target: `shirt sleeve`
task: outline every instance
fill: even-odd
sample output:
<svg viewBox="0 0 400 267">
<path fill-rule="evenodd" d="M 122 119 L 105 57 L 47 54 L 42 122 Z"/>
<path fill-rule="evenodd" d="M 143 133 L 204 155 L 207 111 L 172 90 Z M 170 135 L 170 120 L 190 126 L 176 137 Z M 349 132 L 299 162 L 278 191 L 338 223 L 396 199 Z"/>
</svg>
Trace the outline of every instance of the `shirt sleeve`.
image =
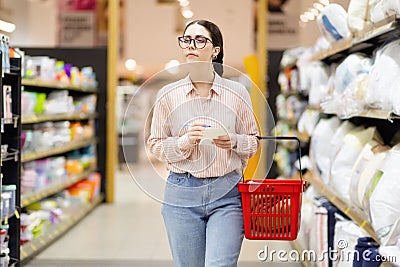
<svg viewBox="0 0 400 267">
<path fill-rule="evenodd" d="M 244 87 L 243 92 L 239 101 L 237 113 L 236 124 L 236 146 L 232 151 L 236 152 L 241 159 L 244 160 L 248 159 L 255 155 L 258 149 L 259 145 L 259 141 L 256 136 L 258 133 L 258 129 L 256 121 L 254 115 L 251 102 L 250 95 Z"/>
<path fill-rule="evenodd" d="M 170 163 L 178 162 L 189 158 L 192 152 L 196 145 L 190 143 L 186 134 L 180 137 L 176 136 L 172 136 L 171 129 L 170 120 L 168 119 L 169 113 L 164 102 L 165 98 L 158 99 L 154 108 L 152 121 L 151 126 L 150 136 L 147 141 L 148 146 L 150 151 L 158 160 L 162 161 L 166 161 Z"/>
</svg>

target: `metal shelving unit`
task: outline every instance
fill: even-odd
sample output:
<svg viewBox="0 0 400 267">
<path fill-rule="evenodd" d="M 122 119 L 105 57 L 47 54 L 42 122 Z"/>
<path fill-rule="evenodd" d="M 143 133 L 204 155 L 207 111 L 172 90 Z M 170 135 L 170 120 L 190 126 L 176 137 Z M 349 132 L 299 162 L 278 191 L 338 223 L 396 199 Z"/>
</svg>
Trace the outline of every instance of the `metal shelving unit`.
<svg viewBox="0 0 400 267">
<path fill-rule="evenodd" d="M 316 61 L 322 61 L 327 64 L 337 63 L 344 59 L 350 54 L 360 52 L 367 54 L 372 55 L 377 48 L 387 42 L 400 38 L 400 19 L 392 16 L 358 33 L 353 38 L 340 41 L 335 43 L 330 49 L 316 53 L 311 60 Z M 314 162 L 312 162 L 311 170 L 304 174 L 303 178 L 309 182 L 313 186 L 335 206 L 361 228 L 366 231 L 369 235 L 379 243 L 380 241 L 367 216 L 362 210 L 348 202 L 341 196 L 336 193 L 331 187 L 324 183 Z M 367 107 L 364 110 L 350 118 L 346 118 L 359 125 L 372 126 L 376 126 L 380 131 L 385 142 L 388 143 L 398 129 L 400 129 L 399 116 L 390 111 L 378 110 Z M 334 114 L 324 113 L 320 107 L 308 107 L 309 110 L 315 110 L 328 115 L 339 116 L 341 114 Z M 302 250 L 298 243 L 292 241 L 292 246 L 298 250 Z M 301 262 L 305 266 L 310 266 L 309 263 Z M 390 266 L 389 262 L 382 266 Z"/>
<path fill-rule="evenodd" d="M 48 88 L 54 90 L 68 90 L 81 92 L 90 93 L 98 93 L 98 91 L 96 87 L 90 87 L 78 86 L 70 84 L 66 84 L 57 82 L 47 82 L 35 79 L 22 79 L 22 85 L 28 87 L 35 87 Z"/>
<path fill-rule="evenodd" d="M 21 83 L 25 90 L 30 91 L 48 93 L 59 90 L 68 90 L 71 97 L 78 97 L 91 94 L 96 94 L 97 102 L 96 111 L 92 113 L 79 112 L 70 114 L 43 114 L 32 116 L 25 116 L 19 117 L 19 128 L 30 129 L 34 128 L 36 123 L 62 121 L 83 121 L 94 120 L 95 132 L 93 137 L 81 140 L 75 140 L 51 149 L 34 153 L 19 153 L 20 164 L 35 160 L 63 154 L 94 145 L 96 158 L 95 167 L 90 168 L 81 173 L 69 176 L 64 180 L 55 182 L 40 190 L 22 195 L 18 191 L 18 205 L 24 210 L 28 205 L 51 196 L 86 178 L 95 171 L 101 175 L 100 188 L 100 197 L 89 203 L 78 205 L 67 213 L 71 215 L 65 220 L 47 230 L 44 234 L 20 247 L 20 227 L 18 223 L 18 236 L 15 240 L 18 253 L 11 258 L 17 259 L 16 266 L 26 263 L 75 225 L 92 210 L 103 201 L 106 194 L 106 169 L 107 165 L 106 158 L 106 148 L 107 90 L 107 48 L 99 48 L 21 48 L 29 56 L 41 56 L 45 55 L 74 65 L 80 68 L 91 66 L 96 74 L 97 82 L 96 87 L 80 86 L 55 82 L 46 82 L 35 79 L 20 79 Z M 21 116 L 20 112 L 15 114 Z M 20 104 L 20 100 L 15 102 Z"/>
<path fill-rule="evenodd" d="M 30 124 L 43 122 L 52 121 L 72 120 L 76 121 L 81 120 L 85 120 L 94 119 L 98 117 L 98 113 L 92 113 L 76 112 L 78 113 L 68 114 L 46 114 L 27 116 L 23 116 L 22 119 L 22 124 Z"/>
<path fill-rule="evenodd" d="M 58 147 L 51 149 L 39 152 L 33 153 L 23 154 L 22 157 L 22 161 L 23 163 L 34 160 L 52 156 L 64 153 L 81 148 L 88 146 L 97 142 L 97 138 L 89 138 L 91 139 L 76 140 L 69 143 L 65 145 L 61 145 Z"/>
<path fill-rule="evenodd" d="M 393 16 L 368 28 L 357 34 L 354 38 L 335 43 L 333 47 L 326 51 L 322 51 L 314 55 L 313 60 L 323 61 L 328 64 L 338 62 L 343 59 L 351 53 L 362 52 L 370 54 L 380 45 L 391 40 L 400 38 L 400 20 Z M 362 210 L 349 203 L 324 183 L 314 162 L 312 162 L 312 171 L 305 174 L 304 177 L 324 196 L 335 206 L 369 234 L 373 238 L 379 243 L 379 239 L 371 224 Z M 386 133 L 388 128 L 397 128 L 397 125 L 392 125 L 393 120 L 397 121 L 400 117 L 389 111 L 386 111 L 366 108 L 366 109 L 349 119 L 357 119 L 358 123 L 369 125 L 379 125 L 380 129 Z M 319 107 L 309 107 L 309 109 L 317 110 L 324 113 Z M 391 134 L 394 130 L 390 129 Z M 337 114 L 329 114 L 332 115 L 339 115 Z"/>
</svg>

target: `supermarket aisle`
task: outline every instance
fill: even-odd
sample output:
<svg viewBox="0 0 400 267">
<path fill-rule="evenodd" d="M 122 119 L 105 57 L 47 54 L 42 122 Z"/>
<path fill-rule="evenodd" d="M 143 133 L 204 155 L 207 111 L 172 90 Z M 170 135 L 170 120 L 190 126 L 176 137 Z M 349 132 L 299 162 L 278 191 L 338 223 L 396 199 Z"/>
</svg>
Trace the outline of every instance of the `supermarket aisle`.
<svg viewBox="0 0 400 267">
<path fill-rule="evenodd" d="M 116 178 L 115 204 L 103 204 L 97 208 L 75 227 L 25 266 L 94 266 L 98 267 L 107 266 L 115 266 L 166 267 L 173 266 L 163 223 L 160 212 L 161 204 L 152 199 L 142 192 L 134 182 L 127 171 L 118 171 Z M 257 251 L 264 249 L 267 244 L 269 249 L 282 250 L 288 251 L 292 249 L 288 242 L 281 242 L 245 241 L 242 250 L 239 267 L 265 266 L 271 262 L 262 262 L 257 259 Z M 145 175 L 150 171 L 137 164 L 131 168 L 136 174 Z M 292 266 L 300 266 L 294 262 Z M 160 164 L 160 170 L 165 169 Z"/>
</svg>

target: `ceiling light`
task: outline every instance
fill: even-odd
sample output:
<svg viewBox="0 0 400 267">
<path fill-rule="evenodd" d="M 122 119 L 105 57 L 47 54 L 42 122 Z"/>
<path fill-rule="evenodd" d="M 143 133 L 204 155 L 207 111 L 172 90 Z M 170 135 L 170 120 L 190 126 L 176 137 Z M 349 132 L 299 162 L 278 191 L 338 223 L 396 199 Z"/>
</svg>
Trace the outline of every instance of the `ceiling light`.
<svg viewBox="0 0 400 267">
<path fill-rule="evenodd" d="M 193 17 L 194 14 L 193 11 L 192 11 L 189 9 L 182 9 L 181 12 L 182 16 L 188 19 Z"/>
<path fill-rule="evenodd" d="M 16 25 L 12 23 L 1 20 L 0 21 L 0 30 L 6 32 L 11 33 L 15 31 L 16 27 Z"/>
<path fill-rule="evenodd" d="M 304 14 L 308 20 L 314 20 L 315 19 L 315 15 L 313 13 L 309 12 L 305 12 Z"/>
<path fill-rule="evenodd" d="M 313 14 L 314 14 L 315 17 L 317 17 L 319 13 L 319 11 L 318 10 L 314 8 L 310 8 L 309 11 L 310 12 Z"/>
<path fill-rule="evenodd" d="M 322 11 L 324 8 L 324 7 L 321 3 L 314 3 L 313 5 L 315 9 L 320 10 L 318 11 Z"/>
<path fill-rule="evenodd" d="M 133 59 L 128 59 L 127 61 L 126 59 L 125 66 L 128 70 L 132 71 L 136 69 L 137 65 L 136 61 Z"/>
<path fill-rule="evenodd" d="M 303 13 L 300 17 L 300 20 L 303 22 L 308 22 L 309 20 Z"/>
</svg>

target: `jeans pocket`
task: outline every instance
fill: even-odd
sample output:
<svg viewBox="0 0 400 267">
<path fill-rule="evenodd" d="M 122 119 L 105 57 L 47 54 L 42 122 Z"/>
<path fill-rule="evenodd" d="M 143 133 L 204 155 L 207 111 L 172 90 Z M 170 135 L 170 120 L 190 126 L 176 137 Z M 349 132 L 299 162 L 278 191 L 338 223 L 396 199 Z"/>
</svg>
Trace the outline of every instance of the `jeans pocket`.
<svg viewBox="0 0 400 267">
<path fill-rule="evenodd" d="M 171 185 L 176 185 L 178 186 L 184 184 L 184 183 L 187 178 L 186 174 L 180 174 L 171 172 L 168 177 L 167 179 L 167 183 Z"/>
</svg>

